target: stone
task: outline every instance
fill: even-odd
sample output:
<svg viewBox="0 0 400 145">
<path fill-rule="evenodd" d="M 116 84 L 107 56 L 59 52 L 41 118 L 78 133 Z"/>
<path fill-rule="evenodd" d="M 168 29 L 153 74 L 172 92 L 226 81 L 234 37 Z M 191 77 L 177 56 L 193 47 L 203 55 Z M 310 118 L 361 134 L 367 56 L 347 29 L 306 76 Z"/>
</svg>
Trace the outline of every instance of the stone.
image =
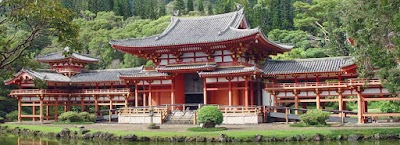
<svg viewBox="0 0 400 145">
<path fill-rule="evenodd" d="M 141 137 L 140 136 L 139 141 L 145 142 L 149 142 L 150 140 L 150 138 L 148 137 Z"/>
<path fill-rule="evenodd" d="M 356 141 L 362 139 L 362 136 L 357 134 L 352 134 L 348 136 L 348 140 L 351 141 Z"/>
<path fill-rule="evenodd" d="M 82 125 L 79 125 L 77 126 L 75 127 L 77 128 L 81 128 L 79 129 L 86 128 Z"/>
<path fill-rule="evenodd" d="M 57 134 L 59 134 L 59 137 L 64 138 L 65 138 L 69 137 L 70 133 L 70 130 L 67 128 L 63 128 L 61 132 Z"/>
<path fill-rule="evenodd" d="M 219 138 L 219 142 L 227 142 L 228 140 L 228 139 L 227 135 L 223 134 L 221 134 Z"/>
<path fill-rule="evenodd" d="M 122 136 L 122 139 L 130 141 L 137 141 L 138 137 L 136 135 L 132 134 L 127 134 L 129 135 Z"/>
<path fill-rule="evenodd" d="M 253 142 L 261 142 L 262 140 L 262 135 L 257 134 L 253 140 Z"/>
<path fill-rule="evenodd" d="M 81 137 L 84 139 L 91 139 L 93 136 L 91 134 L 87 133 L 88 134 L 85 134 Z"/>
<path fill-rule="evenodd" d="M 313 141 L 322 141 L 323 139 L 323 135 L 316 133 L 318 134 L 315 134 L 312 138 Z"/>
<path fill-rule="evenodd" d="M 80 134 L 82 135 L 87 133 L 91 131 L 85 128 L 80 128 L 79 133 Z"/>
<path fill-rule="evenodd" d="M 206 142 L 207 140 L 207 138 L 203 137 L 196 137 L 196 142 Z"/>
</svg>

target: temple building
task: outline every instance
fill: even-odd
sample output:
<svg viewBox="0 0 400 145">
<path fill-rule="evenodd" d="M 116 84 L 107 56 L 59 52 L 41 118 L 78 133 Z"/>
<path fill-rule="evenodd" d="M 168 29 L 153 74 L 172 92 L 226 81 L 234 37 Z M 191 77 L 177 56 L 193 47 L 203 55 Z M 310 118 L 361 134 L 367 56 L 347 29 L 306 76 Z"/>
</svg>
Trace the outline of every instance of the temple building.
<svg viewBox="0 0 400 145">
<path fill-rule="evenodd" d="M 98 63 L 98 59 L 76 53 L 66 54 L 62 52 L 39 56 L 36 60 L 50 65 L 50 70 L 37 70 L 23 69 L 12 78 L 5 81 L 5 84 L 18 86 L 19 88 L 11 91 L 10 96 L 18 99 L 19 121 L 23 118 L 30 118 L 34 120 L 53 119 L 57 120 L 59 106 L 63 106 L 65 111 L 71 110 L 71 106 L 80 106 L 81 111 L 88 111 L 89 106 L 94 106 L 94 112 L 101 116 L 102 105 L 106 107 L 112 115 L 114 109 L 119 108 L 117 117 L 119 123 L 148 123 L 150 119 L 149 112 L 155 113 L 155 123 L 161 123 L 173 119 L 173 115 L 182 115 L 178 118 L 186 118 L 195 122 L 195 110 L 204 105 L 218 105 L 224 114 L 224 123 L 231 124 L 262 123 L 266 121 L 270 112 L 279 112 L 280 107 L 289 107 L 296 110 L 290 114 L 298 114 L 303 112 L 298 108 L 307 108 L 307 104 L 315 104 L 316 108 L 323 109 L 326 102 L 338 102 L 339 106 L 337 115 L 345 118 L 346 102 L 355 101 L 358 105 L 358 110 L 355 114 L 359 123 L 364 123 L 367 118 L 375 116 L 391 116 L 399 114 L 377 114 L 367 113 L 368 101 L 395 100 L 400 99 L 390 97 L 390 93 L 382 86 L 380 81 L 376 79 L 369 80 L 359 79 L 356 70 L 357 66 L 352 57 L 342 57 L 307 59 L 285 61 L 281 60 L 271 60 L 268 56 L 290 51 L 292 46 L 277 43 L 269 40 L 263 34 L 259 28 L 251 29 L 246 19 L 243 8 L 233 12 L 211 16 L 193 17 L 172 17 L 169 26 L 160 34 L 142 38 L 131 38 L 119 40 L 111 40 L 110 44 L 114 49 L 153 61 L 155 66 L 151 68 L 141 67 L 123 69 L 85 70 L 85 66 L 90 63 Z M 22 107 L 32 107 L 33 113 L 28 115 L 21 113 Z M 38 106 L 40 114 L 34 114 Z M 44 81 L 44 85 L 37 85 Z M 286 117 L 289 114 L 286 108 Z"/>
</svg>

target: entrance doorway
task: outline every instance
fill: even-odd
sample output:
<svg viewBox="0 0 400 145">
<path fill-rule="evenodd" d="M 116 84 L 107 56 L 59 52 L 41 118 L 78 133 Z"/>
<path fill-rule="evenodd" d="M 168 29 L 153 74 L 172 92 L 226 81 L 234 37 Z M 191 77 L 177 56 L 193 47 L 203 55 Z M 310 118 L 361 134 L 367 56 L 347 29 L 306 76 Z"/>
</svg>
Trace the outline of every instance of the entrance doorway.
<svg viewBox="0 0 400 145">
<path fill-rule="evenodd" d="M 204 103 L 203 96 L 203 79 L 199 77 L 200 76 L 196 73 L 194 74 L 186 74 L 184 75 L 185 81 L 185 104 L 197 104 L 192 106 L 187 106 L 192 110 L 196 110 L 198 107 L 197 103 L 198 104 L 202 104 Z"/>
</svg>

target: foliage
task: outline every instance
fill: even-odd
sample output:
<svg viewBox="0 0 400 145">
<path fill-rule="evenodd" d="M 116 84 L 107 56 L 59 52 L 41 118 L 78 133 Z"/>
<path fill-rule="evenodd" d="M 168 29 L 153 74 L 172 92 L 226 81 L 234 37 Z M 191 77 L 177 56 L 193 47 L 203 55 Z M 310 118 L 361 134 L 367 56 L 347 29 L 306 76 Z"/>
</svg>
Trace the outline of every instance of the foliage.
<svg viewBox="0 0 400 145">
<path fill-rule="evenodd" d="M 67 111 L 69 112 L 65 112 L 61 114 L 60 114 L 58 118 L 60 122 L 70 123 L 75 122 L 95 122 L 96 120 L 96 116 L 94 114 L 90 114 L 86 112 L 82 112 L 80 113 L 72 111 Z"/>
<path fill-rule="evenodd" d="M 6 121 L 13 122 L 14 122 L 18 120 L 18 110 L 15 110 L 11 112 L 6 115 L 5 118 L 8 120 Z M 26 113 L 22 111 L 21 114 L 25 115 Z"/>
<path fill-rule="evenodd" d="M 311 127 L 309 126 L 316 127 L 326 127 L 330 125 L 324 124 L 310 125 L 303 122 L 300 122 L 298 123 L 289 124 L 290 127 Z"/>
<path fill-rule="evenodd" d="M 186 10 L 185 5 L 183 0 L 175 0 L 174 3 L 174 10 L 179 10 L 179 15 L 185 14 L 185 8 Z"/>
<path fill-rule="evenodd" d="M 0 123 L 4 123 L 5 122 L 3 117 L 0 117 Z"/>
<path fill-rule="evenodd" d="M 95 114 L 91 114 L 87 112 L 81 112 L 77 115 L 80 116 L 81 120 L 81 122 L 96 122 L 96 118 L 97 118 Z"/>
<path fill-rule="evenodd" d="M 35 40 L 42 36 L 53 36 L 57 38 L 58 42 L 67 45 L 75 46 L 74 40 L 77 36 L 77 26 L 71 22 L 73 16 L 70 11 L 60 6 L 58 2 L 50 0 L 31 1 L 3 0 L 0 4 L 0 10 L 2 13 L 0 19 L 0 70 L 11 64 L 25 54 L 27 50 L 33 49 L 31 46 Z"/>
<path fill-rule="evenodd" d="M 218 125 L 222 123 L 223 121 L 223 115 L 221 111 L 220 111 L 218 107 L 214 106 L 205 106 L 201 108 L 198 113 L 197 119 L 199 123 L 203 123 L 206 128 L 207 124 L 211 123 L 212 124 L 211 127 L 215 127 L 215 125 Z"/>
<path fill-rule="evenodd" d="M 48 87 L 46 81 L 43 80 L 38 78 L 34 78 L 33 81 L 33 85 L 34 83 L 35 88 L 42 89 L 46 89 Z"/>
<path fill-rule="evenodd" d="M 312 110 L 308 110 L 306 114 L 299 115 L 302 122 L 308 125 L 326 125 L 326 120 L 329 118 L 330 114 L 329 112 L 321 111 L 323 110 L 314 109 Z"/>
<path fill-rule="evenodd" d="M 188 131 L 197 132 L 208 132 L 219 131 L 228 130 L 228 128 L 224 127 L 207 128 L 196 127 L 192 127 L 187 129 Z"/>
<path fill-rule="evenodd" d="M 389 113 L 400 112 L 400 102 L 398 101 L 383 101 L 381 102 L 380 103 L 379 109 L 383 112 L 386 113 Z"/>
</svg>

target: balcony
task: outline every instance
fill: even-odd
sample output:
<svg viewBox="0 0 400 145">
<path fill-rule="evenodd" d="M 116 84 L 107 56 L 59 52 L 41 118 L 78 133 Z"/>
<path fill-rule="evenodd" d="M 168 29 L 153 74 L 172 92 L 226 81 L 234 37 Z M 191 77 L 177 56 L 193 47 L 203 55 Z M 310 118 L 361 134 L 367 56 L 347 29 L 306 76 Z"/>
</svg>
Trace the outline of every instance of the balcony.
<svg viewBox="0 0 400 145">
<path fill-rule="evenodd" d="M 357 79 L 350 79 L 345 81 L 339 82 L 309 82 L 289 83 L 265 83 L 265 89 L 268 90 L 272 90 L 299 89 L 306 89 L 325 88 L 338 88 L 355 86 L 374 85 L 381 85 L 381 81 L 379 80 L 373 79 L 375 80 Z"/>
<path fill-rule="evenodd" d="M 115 95 L 126 94 L 130 92 L 130 89 L 120 88 L 118 89 L 83 89 L 75 90 L 55 89 L 25 89 L 11 90 L 11 93 L 8 95 L 42 95 L 40 94 L 49 95 L 70 95 L 68 94 L 75 95 L 98 95 L 102 94 L 109 95 Z"/>
</svg>

